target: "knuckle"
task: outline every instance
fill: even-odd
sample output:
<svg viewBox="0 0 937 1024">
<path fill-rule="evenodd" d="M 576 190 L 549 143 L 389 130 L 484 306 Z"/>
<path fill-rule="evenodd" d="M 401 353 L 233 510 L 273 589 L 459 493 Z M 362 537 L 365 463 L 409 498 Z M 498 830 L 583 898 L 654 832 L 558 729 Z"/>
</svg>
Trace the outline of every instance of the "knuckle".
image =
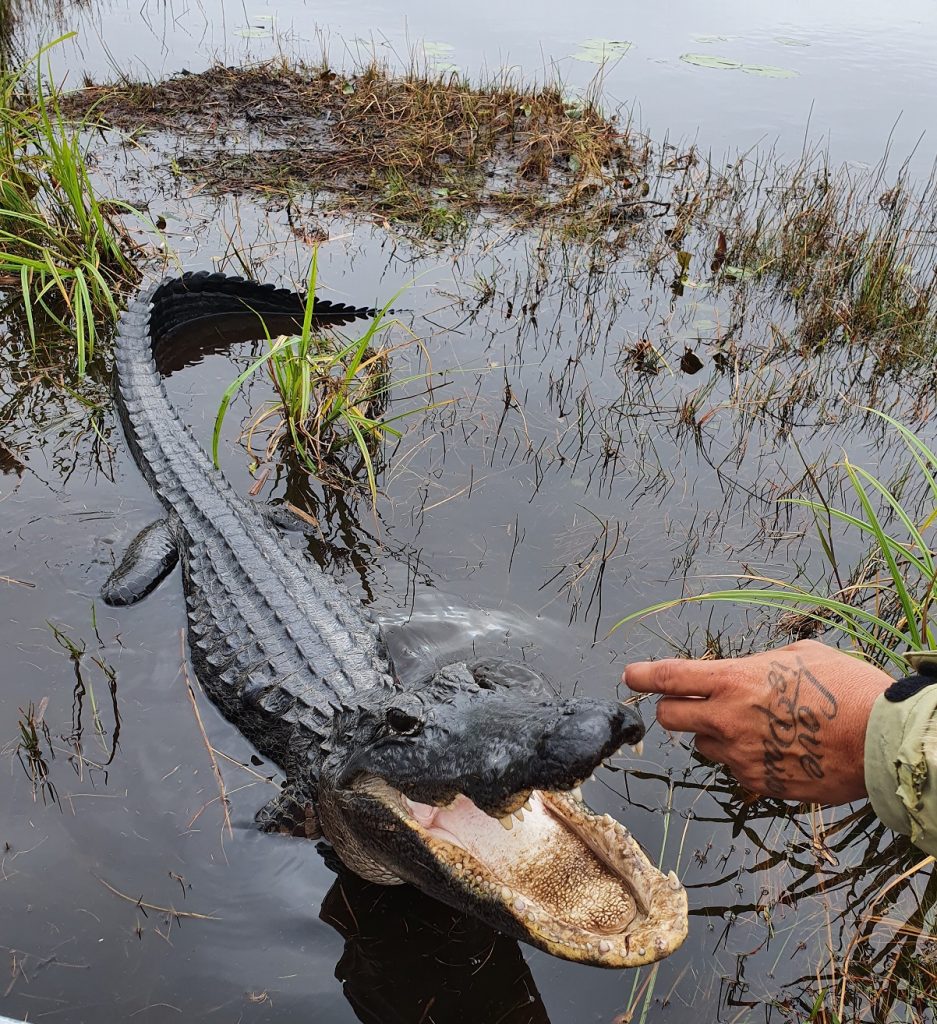
<svg viewBox="0 0 937 1024">
<path fill-rule="evenodd" d="M 660 690 L 666 692 L 672 683 L 674 676 L 673 662 L 670 658 L 655 662 L 651 675 L 652 682 L 655 688 Z"/>
<path fill-rule="evenodd" d="M 656 712 L 657 721 L 664 729 L 671 730 L 674 728 L 673 707 L 673 701 L 665 698 L 658 701 Z"/>
<path fill-rule="evenodd" d="M 731 740 L 731 726 L 722 715 L 708 715 L 705 724 L 705 730 L 708 736 L 721 745 L 725 744 Z"/>
<path fill-rule="evenodd" d="M 697 737 L 695 748 L 700 755 L 710 761 L 715 762 L 723 761 L 721 748 L 719 743 L 710 737 Z"/>
</svg>

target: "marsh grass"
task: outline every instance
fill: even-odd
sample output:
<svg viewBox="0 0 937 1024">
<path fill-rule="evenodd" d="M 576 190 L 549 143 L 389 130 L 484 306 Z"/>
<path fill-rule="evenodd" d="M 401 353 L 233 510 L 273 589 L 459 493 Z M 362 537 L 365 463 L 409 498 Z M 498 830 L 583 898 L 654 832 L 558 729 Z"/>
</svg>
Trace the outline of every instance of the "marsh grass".
<svg viewBox="0 0 937 1024">
<path fill-rule="evenodd" d="M 653 142 L 625 110 L 610 111 L 603 107 L 601 74 L 583 97 L 572 98 L 560 80 L 532 86 L 507 75 L 476 83 L 414 63 L 401 74 L 371 60 L 352 72 L 338 71 L 324 58 L 318 65 L 288 65 L 283 60 L 240 69 L 216 68 L 159 82 L 92 86 L 64 98 L 64 110 L 129 132 L 172 131 L 187 140 L 172 166 L 219 194 L 247 192 L 288 205 L 306 197 L 337 212 L 367 215 L 386 227 L 425 239 L 447 241 L 487 218 L 514 229 L 538 229 L 548 241 L 591 248 L 600 260 L 627 256 L 680 298 L 713 294 L 729 306 L 727 321 L 746 324 L 746 339 L 769 344 L 775 360 L 791 354 L 805 360 L 832 347 L 850 346 L 874 359 L 877 374 L 931 365 L 937 331 L 937 177 L 913 184 L 907 166 L 892 173 L 890 152 L 872 168 L 835 167 L 823 150 L 807 149 L 795 160 L 780 160 L 773 151 L 756 150 L 719 163 L 695 147 Z"/>
<path fill-rule="evenodd" d="M 781 632 L 813 630 L 846 638 L 860 656 L 902 673 L 909 671 L 902 652 L 934 646 L 933 605 L 937 571 L 933 531 L 937 515 L 937 454 L 923 439 L 886 413 L 866 411 L 879 419 L 908 461 L 887 480 L 846 459 L 838 467 L 838 481 L 808 469 L 802 485 L 813 489 L 809 497 L 785 496 L 780 502 L 791 511 L 803 510 L 814 531 L 830 585 L 799 585 L 749 574 L 733 577 L 738 586 L 659 603 L 623 618 L 614 628 L 690 603 L 732 603 L 780 614 Z M 937 972 L 937 882 L 933 859 L 889 835 L 862 807 L 824 825 L 821 809 L 811 809 L 813 839 L 805 846 L 817 859 L 804 867 L 804 885 L 789 883 L 788 873 L 795 867 L 794 818 L 768 805 L 788 833 L 784 881 L 778 891 L 815 899 L 819 910 L 811 928 L 802 923 L 798 935 L 812 934 L 813 965 L 783 990 L 770 989 L 769 1006 L 784 1019 L 832 1024 L 902 1021 L 924 1024 L 932 1023 Z M 838 553 L 845 534 L 867 552 L 849 574 Z M 705 657 L 741 654 L 710 643 L 711 631 L 707 628 Z M 770 927 L 770 907 L 760 909 Z M 855 844 L 862 843 L 862 856 L 856 861 Z M 835 503 L 830 495 L 840 488 Z"/>
<path fill-rule="evenodd" d="M 270 428 L 263 459 L 272 462 L 281 446 L 291 447 L 308 471 L 323 481 L 340 485 L 357 482 L 363 470 L 373 503 L 377 498 L 377 456 L 383 441 L 403 436 L 393 424 L 411 416 L 449 403 L 445 400 L 388 416 L 387 407 L 391 390 L 420 381 L 429 382 L 428 373 L 392 380 L 390 373 L 391 348 L 383 344 L 382 336 L 396 321 L 390 318 L 390 308 L 404 289 L 394 294 L 376 314 L 360 336 L 349 341 L 333 330 L 317 329 L 314 314 L 317 279 L 317 250 L 313 251 L 308 278 L 303 323 L 299 335 L 272 337 L 267 333 L 268 351 L 253 361 L 224 391 L 215 420 L 212 445 L 213 458 L 217 467 L 220 435 L 226 412 L 241 386 L 258 371 L 267 370 L 278 399 L 252 418 L 245 432 L 249 451 L 253 449 L 253 437 L 259 430 Z"/>
<path fill-rule="evenodd" d="M 71 124 L 63 112 L 57 90 L 43 80 L 42 59 L 54 42 L 37 53 L 19 69 L 0 73 L 0 283 L 8 289 L 20 290 L 28 333 L 34 345 L 37 338 L 37 315 L 48 319 L 74 339 L 79 374 L 83 375 L 104 326 L 116 319 L 120 290 L 137 276 L 130 253 L 136 248 L 118 218 L 122 214 L 141 215 L 124 201 L 99 198 L 88 172 L 88 124 Z"/>
<path fill-rule="evenodd" d="M 45 714 L 48 704 L 48 698 L 43 698 L 38 705 L 30 702 L 26 709 L 21 709 L 18 723 L 19 733 L 16 749 L 17 758 L 31 784 L 33 801 L 41 797 L 43 804 L 58 803 L 58 792 L 50 777 L 50 761 L 55 758 L 50 730 L 45 720 Z"/>
<path fill-rule="evenodd" d="M 772 284 L 796 312 L 796 342 L 809 351 L 836 342 L 874 345 L 884 369 L 912 358 L 918 360 L 933 356 L 937 326 L 937 267 L 934 263 L 937 181 L 934 177 L 912 190 L 905 168 L 900 170 L 894 183 L 886 181 L 884 163 L 871 171 L 831 168 L 824 154 L 809 154 L 796 164 L 777 170 L 769 179 L 770 187 L 749 194 L 733 213 L 727 265 L 736 275 L 760 276 Z"/>
<path fill-rule="evenodd" d="M 819 632 L 832 631 L 846 636 L 861 655 L 882 666 L 908 671 L 903 651 L 935 648 L 937 640 L 932 606 L 937 588 L 937 554 L 928 538 L 937 520 L 937 454 L 914 433 L 885 413 L 868 410 L 896 432 L 910 457 L 912 474 L 924 492 L 924 515 L 903 504 L 900 495 L 907 486 L 907 478 L 892 486 L 846 459 L 840 466 L 854 499 L 852 509 L 834 507 L 827 498 L 786 497 L 782 503 L 805 509 L 812 520 L 820 548 L 839 587 L 829 594 L 811 587 L 751 574 L 728 577 L 737 580 L 738 587 L 664 601 L 625 616 L 611 630 L 688 603 L 727 602 L 781 612 L 790 629 L 792 614 L 801 622 L 796 632 L 804 636 L 803 622 L 815 623 Z M 860 571 L 842 583 L 842 567 L 838 564 L 834 531 L 842 527 L 856 535 L 869 552 Z"/>
<path fill-rule="evenodd" d="M 515 217 L 534 218 L 576 211 L 598 190 L 610 185 L 618 189 L 643 158 L 631 150 L 629 130 L 600 109 L 597 88 L 573 99 L 560 81 L 529 87 L 507 74 L 476 85 L 453 73 L 441 74 L 414 62 L 403 75 L 372 61 L 350 74 L 341 73 L 324 62 L 314 66 L 273 62 L 240 69 L 216 67 L 202 74 L 175 77 L 163 82 L 92 86 L 68 97 L 67 109 L 131 131 L 170 129 L 211 141 L 220 126 L 239 123 L 248 140 L 240 150 L 206 148 L 179 158 L 179 168 L 219 192 L 251 190 L 272 197 L 327 190 L 341 208 L 420 226 L 424 234 L 439 238 L 461 230 L 477 210 L 511 208 Z"/>
<path fill-rule="evenodd" d="M 930 1024 L 933 1020 L 933 994 L 937 973 L 937 953 L 933 936 L 937 903 L 937 876 L 933 873 L 934 857 L 922 857 L 913 848 L 903 851 L 888 843 L 868 851 L 866 875 L 872 886 L 864 885 L 860 899 L 851 902 L 856 916 L 845 929 L 848 917 L 824 898 L 814 942 L 820 941 L 812 976 L 806 974 L 791 991 L 772 1003 L 786 1019 L 831 1024 L 858 1024 L 902 1021 L 906 1024 Z M 827 836 L 839 831 L 852 842 L 864 831 L 861 811 L 850 814 L 831 829 L 820 828 L 814 813 L 815 839 L 826 849 Z M 831 856 L 842 846 L 840 839 L 830 842 Z"/>
</svg>

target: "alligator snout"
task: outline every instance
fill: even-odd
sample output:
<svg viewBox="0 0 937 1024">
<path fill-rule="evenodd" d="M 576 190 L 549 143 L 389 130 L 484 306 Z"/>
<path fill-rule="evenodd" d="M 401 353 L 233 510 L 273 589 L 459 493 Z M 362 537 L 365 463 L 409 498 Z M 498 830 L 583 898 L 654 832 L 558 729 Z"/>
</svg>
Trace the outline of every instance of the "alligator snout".
<svg viewBox="0 0 937 1024">
<path fill-rule="evenodd" d="M 612 701 L 554 697 L 544 688 L 536 694 L 531 686 L 478 687 L 463 665 L 444 674 L 448 692 L 438 692 L 430 682 L 419 716 L 419 728 L 401 730 L 397 725 L 400 710 L 395 702 L 376 716 L 370 742 L 363 741 L 359 730 L 355 749 L 339 766 L 337 786 L 345 789 L 362 775 L 378 776 L 414 802 L 444 807 L 461 793 L 490 816 L 500 817 L 522 805 L 531 790 L 572 790 L 590 776 L 601 762 L 624 746 L 638 743 L 645 732 L 642 721 L 633 707 Z M 451 684 L 464 676 L 469 684 L 461 690 Z M 337 744 L 335 762 L 340 760 Z"/>
<path fill-rule="evenodd" d="M 538 745 L 537 754 L 544 762 L 562 770 L 562 779 L 569 784 L 555 788 L 569 788 L 589 776 L 599 760 L 606 758 L 623 746 L 638 744 L 646 732 L 643 722 L 632 706 L 607 702 L 570 700 L 565 702 L 552 730 L 546 732 Z"/>
</svg>

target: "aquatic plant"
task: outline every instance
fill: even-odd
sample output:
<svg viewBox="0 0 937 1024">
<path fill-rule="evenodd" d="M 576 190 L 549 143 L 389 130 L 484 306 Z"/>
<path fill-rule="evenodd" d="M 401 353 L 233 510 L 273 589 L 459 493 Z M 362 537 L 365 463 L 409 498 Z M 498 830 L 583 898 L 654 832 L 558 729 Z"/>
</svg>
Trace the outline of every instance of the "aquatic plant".
<svg viewBox="0 0 937 1024">
<path fill-rule="evenodd" d="M 840 1024 L 890 1020 L 929 1021 L 937 969 L 933 951 L 933 925 L 936 894 L 933 857 L 925 856 L 902 837 L 891 837 L 866 806 L 836 812 L 814 806 L 804 828 L 790 805 L 785 810 L 766 801 L 739 801 L 730 776 L 716 765 L 713 769 L 743 814 L 758 808 L 784 832 L 787 854 L 782 860 L 787 873 L 796 864 L 797 832 L 808 832 L 802 848 L 812 851 L 800 882 L 791 885 L 786 872 L 776 903 L 794 899 L 793 892 L 816 899 L 818 910 L 810 946 L 816 964 L 794 983 L 761 997 L 784 1019 Z M 781 504 L 807 512 L 833 584 L 828 590 L 818 582 L 802 585 L 748 573 L 732 577 L 738 586 L 659 602 L 623 617 L 612 630 L 691 603 L 734 604 L 778 614 L 776 631 L 793 639 L 828 631 L 831 639 L 846 638 L 858 655 L 901 673 L 910 671 L 903 652 L 934 647 L 936 632 L 932 607 L 937 586 L 937 554 L 931 533 L 937 518 L 937 451 L 887 413 L 865 410 L 895 436 L 909 463 L 888 481 L 845 458 L 839 466 L 844 499 L 836 504 L 821 489 L 818 472 L 806 473 L 817 496 L 783 498 Z M 863 546 L 867 553 L 849 575 L 837 554 L 839 529 Z M 683 657 L 729 657 L 749 653 L 726 645 L 707 628 L 705 649 L 682 650 Z M 848 884 L 853 921 L 833 897 L 833 889 Z M 771 895 L 758 909 L 772 935 Z M 864 843 L 860 857 L 844 853 L 855 843 Z M 799 935 L 812 932 L 801 922 Z"/>
<path fill-rule="evenodd" d="M 560 80 L 530 86 L 506 74 L 480 83 L 414 63 L 404 75 L 372 61 L 351 72 L 336 72 L 325 59 L 317 66 L 276 62 L 239 69 L 219 67 L 161 82 L 92 86 L 65 97 L 66 109 L 84 115 L 90 111 L 127 131 L 199 129 L 207 144 L 177 154 L 172 168 L 219 194 L 252 190 L 266 197 L 312 193 L 336 210 L 369 214 L 387 226 L 439 242 L 459 235 L 481 211 L 493 212 L 517 227 L 541 226 L 546 239 L 593 247 L 597 259 L 626 254 L 679 295 L 712 292 L 732 306 L 731 318 L 758 326 L 777 356 L 792 352 L 806 358 L 832 344 L 852 344 L 872 352 L 880 371 L 924 364 L 933 356 L 937 334 L 937 276 L 935 258 L 937 176 L 914 185 L 905 166 L 892 173 L 890 152 L 872 169 L 833 166 L 824 150 L 806 148 L 795 160 L 781 160 L 772 151 L 752 150 L 724 163 L 711 160 L 695 145 L 656 144 L 633 123 L 627 110 L 606 111 L 601 102 L 601 72 L 584 96 L 573 96 Z M 224 127 L 236 125 L 248 106 L 263 132 L 247 132 L 234 150 Z"/>
<path fill-rule="evenodd" d="M 99 198 L 88 172 L 87 121 L 71 124 L 63 113 L 57 88 L 42 79 L 42 58 L 54 43 L 41 49 L 19 69 L 0 73 L 0 273 L 3 286 L 21 290 L 29 333 L 34 345 L 37 337 L 36 315 L 38 311 L 74 338 L 79 372 L 83 374 L 104 324 L 116 319 L 120 289 L 137 276 L 131 254 L 135 247 L 117 215 L 125 213 L 141 216 L 132 206 L 120 200 Z"/>
<path fill-rule="evenodd" d="M 338 331 L 315 329 L 314 322 L 318 259 L 314 248 L 309 270 L 302 328 L 298 335 L 267 336 L 268 348 L 225 388 L 214 423 L 212 452 L 216 467 L 221 429 L 228 407 L 243 383 L 263 368 L 268 372 L 278 398 L 253 417 L 245 432 L 249 450 L 256 431 L 273 423 L 263 457 L 269 462 L 284 444 L 291 446 L 309 471 L 321 479 L 342 482 L 355 479 L 363 468 L 373 502 L 377 499 L 375 455 L 383 440 L 403 436 L 393 423 L 447 403 L 443 401 L 392 415 L 385 414 L 390 390 L 428 378 L 424 373 L 392 381 L 390 374 L 390 349 L 381 343 L 381 336 L 395 321 L 388 317 L 392 305 L 404 289 L 397 291 L 373 317 L 361 336 L 347 341 Z M 357 465 L 349 465 L 345 457 L 350 451 L 357 456 Z"/>
<path fill-rule="evenodd" d="M 731 217 L 728 266 L 750 269 L 776 289 L 797 315 L 792 336 L 808 352 L 835 341 L 870 345 L 877 351 L 883 369 L 933 357 L 937 324 L 937 271 L 933 260 L 937 178 L 913 188 L 904 167 L 891 184 L 885 177 L 886 156 L 872 172 L 830 168 L 825 154 L 806 154 L 799 162 L 779 169 L 743 198 L 737 195 Z"/>
<path fill-rule="evenodd" d="M 896 431 L 911 458 L 911 467 L 925 491 L 923 518 L 901 500 L 901 486 L 890 485 L 846 458 L 840 466 L 855 499 L 855 509 L 834 507 L 827 498 L 787 497 L 782 503 L 806 509 L 813 520 L 819 544 L 839 585 L 833 593 L 821 593 L 817 588 L 751 574 L 733 576 L 739 586 L 660 602 L 625 616 L 611 630 L 689 603 L 726 602 L 782 611 L 781 629 L 800 637 L 827 630 L 846 636 L 860 654 L 879 664 L 909 671 L 903 651 L 935 648 L 937 640 L 931 607 L 937 592 L 937 553 L 925 536 L 937 520 L 937 453 L 913 432 L 886 413 L 868 409 Z M 869 550 L 857 571 L 844 581 L 835 551 L 834 524 L 856 533 Z"/>
<path fill-rule="evenodd" d="M 82 114 L 92 110 L 128 131 L 139 131 L 156 122 L 185 130 L 205 125 L 205 113 L 210 107 L 217 117 L 239 117 L 248 103 L 263 126 L 263 141 L 248 137 L 244 146 L 217 152 L 209 148 L 178 156 L 178 169 L 220 192 L 232 186 L 290 195 L 305 191 L 334 193 L 336 205 L 417 227 L 425 236 L 446 237 L 463 229 L 471 213 L 494 206 L 504 209 L 506 186 L 515 217 L 531 218 L 575 210 L 597 190 L 638 171 L 642 157 L 631 152 L 631 130 L 600 109 L 597 87 L 573 97 L 560 80 L 529 86 L 505 72 L 481 84 L 415 61 L 403 75 L 373 61 L 350 73 L 337 72 L 324 61 L 318 67 L 279 61 L 240 69 L 221 67 L 160 82 L 93 86 L 68 96 L 67 108 Z"/>
</svg>

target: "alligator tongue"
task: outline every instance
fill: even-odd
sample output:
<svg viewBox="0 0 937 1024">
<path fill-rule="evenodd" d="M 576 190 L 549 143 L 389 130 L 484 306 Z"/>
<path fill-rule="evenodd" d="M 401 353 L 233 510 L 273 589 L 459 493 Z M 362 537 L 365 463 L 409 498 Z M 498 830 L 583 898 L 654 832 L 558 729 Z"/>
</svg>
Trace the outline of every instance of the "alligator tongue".
<svg viewBox="0 0 937 1024">
<path fill-rule="evenodd" d="M 417 822 L 434 836 L 467 850 L 505 887 L 504 896 L 521 913 L 527 904 L 572 927 L 599 934 L 620 934 L 635 916 L 635 901 L 626 883 L 609 867 L 572 831 L 546 809 L 538 793 L 534 791 L 530 798 L 532 807 L 511 830 L 505 830 L 498 820 L 486 814 L 462 794 L 450 805 L 444 808 L 408 801 L 411 813 Z"/>
</svg>

